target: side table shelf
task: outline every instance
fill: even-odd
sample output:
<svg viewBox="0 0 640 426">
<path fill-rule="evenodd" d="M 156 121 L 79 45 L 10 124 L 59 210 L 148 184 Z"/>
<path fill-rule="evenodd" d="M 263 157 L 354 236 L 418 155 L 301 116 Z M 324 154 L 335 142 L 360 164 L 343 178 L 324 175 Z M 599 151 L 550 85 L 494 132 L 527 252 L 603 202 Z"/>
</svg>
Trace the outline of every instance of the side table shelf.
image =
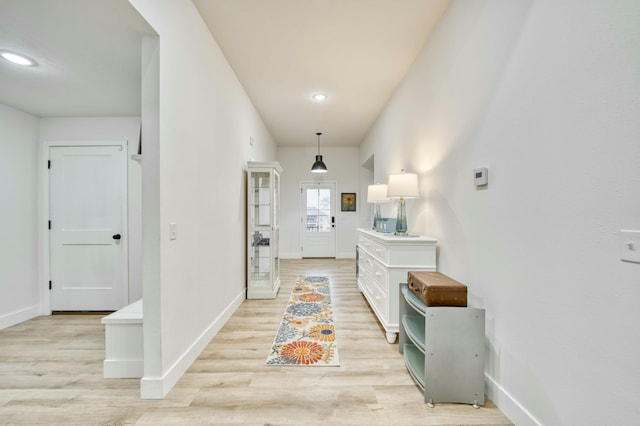
<svg viewBox="0 0 640 426">
<path fill-rule="evenodd" d="M 424 400 L 431 407 L 440 402 L 468 403 L 477 408 L 484 403 L 484 353 L 485 313 L 484 309 L 461 307 L 429 307 L 408 288 L 406 284 L 400 284 L 399 305 L 399 350 L 403 355 L 408 371 L 416 383 L 424 393 Z"/>
<path fill-rule="evenodd" d="M 402 325 L 410 341 L 424 354 L 425 350 L 425 320 L 424 316 L 408 315 L 404 315 L 402 318 Z"/>
<path fill-rule="evenodd" d="M 409 344 L 405 344 L 403 356 L 408 370 L 413 379 L 423 392 L 425 391 L 425 384 L 424 379 L 425 375 L 424 352 L 420 351 L 416 346 Z"/>
</svg>

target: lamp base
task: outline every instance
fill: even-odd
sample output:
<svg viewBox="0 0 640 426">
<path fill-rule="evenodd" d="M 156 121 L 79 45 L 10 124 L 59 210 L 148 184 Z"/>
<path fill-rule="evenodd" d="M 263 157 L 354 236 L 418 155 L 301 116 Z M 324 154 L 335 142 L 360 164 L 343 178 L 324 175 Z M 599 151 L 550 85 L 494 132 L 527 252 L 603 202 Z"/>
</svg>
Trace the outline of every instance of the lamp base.
<svg viewBox="0 0 640 426">
<path fill-rule="evenodd" d="M 409 236 L 409 233 L 407 232 L 396 232 L 398 231 L 394 232 L 394 235 L 397 236 Z"/>
<path fill-rule="evenodd" d="M 397 213 L 397 218 L 395 235 L 404 236 L 408 236 L 407 230 L 406 207 L 404 198 L 400 198 Z"/>
<path fill-rule="evenodd" d="M 374 208 L 374 213 L 373 228 L 371 229 L 378 230 L 378 226 L 381 220 L 380 206 L 378 202 L 376 202 Z"/>
</svg>

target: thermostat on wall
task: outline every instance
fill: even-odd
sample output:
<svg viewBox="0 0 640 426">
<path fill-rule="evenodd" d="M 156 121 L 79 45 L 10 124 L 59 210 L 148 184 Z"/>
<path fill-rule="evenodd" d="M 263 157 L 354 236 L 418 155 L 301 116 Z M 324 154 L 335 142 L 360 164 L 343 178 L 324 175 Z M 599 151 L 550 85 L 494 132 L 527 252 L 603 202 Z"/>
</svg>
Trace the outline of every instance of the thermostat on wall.
<svg viewBox="0 0 640 426">
<path fill-rule="evenodd" d="M 486 167 L 482 167 L 474 170 L 474 180 L 476 187 L 479 186 L 487 185 L 488 183 L 488 170 Z"/>
</svg>

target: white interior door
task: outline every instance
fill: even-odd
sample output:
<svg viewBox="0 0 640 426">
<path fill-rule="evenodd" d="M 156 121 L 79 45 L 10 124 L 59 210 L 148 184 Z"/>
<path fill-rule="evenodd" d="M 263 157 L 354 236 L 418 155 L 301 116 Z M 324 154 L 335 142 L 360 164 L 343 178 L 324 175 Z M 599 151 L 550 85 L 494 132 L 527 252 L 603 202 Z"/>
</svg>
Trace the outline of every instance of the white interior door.
<svg viewBox="0 0 640 426">
<path fill-rule="evenodd" d="M 301 232 L 302 238 L 302 258 L 316 257 L 331 258 L 335 257 L 336 250 L 335 235 L 335 204 L 335 183 L 329 182 L 322 182 L 320 183 L 303 183 L 301 186 L 301 205 L 302 219 L 301 217 L 302 228 Z"/>
<path fill-rule="evenodd" d="M 50 301 L 51 311 L 118 310 L 128 303 L 127 245 L 126 224 L 127 200 L 126 147 L 121 146 L 76 146 L 50 147 L 49 194 L 50 238 L 50 278 L 51 282 Z"/>
</svg>

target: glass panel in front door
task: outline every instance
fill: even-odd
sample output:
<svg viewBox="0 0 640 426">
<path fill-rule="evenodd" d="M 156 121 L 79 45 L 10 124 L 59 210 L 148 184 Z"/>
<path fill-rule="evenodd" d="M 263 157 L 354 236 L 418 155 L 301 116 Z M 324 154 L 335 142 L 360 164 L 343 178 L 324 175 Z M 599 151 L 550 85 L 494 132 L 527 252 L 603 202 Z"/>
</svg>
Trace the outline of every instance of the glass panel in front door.
<svg viewBox="0 0 640 426">
<path fill-rule="evenodd" d="M 331 232 L 331 193 L 330 189 L 317 188 L 319 189 L 307 189 L 306 204 L 306 228 L 307 232 Z"/>
</svg>

